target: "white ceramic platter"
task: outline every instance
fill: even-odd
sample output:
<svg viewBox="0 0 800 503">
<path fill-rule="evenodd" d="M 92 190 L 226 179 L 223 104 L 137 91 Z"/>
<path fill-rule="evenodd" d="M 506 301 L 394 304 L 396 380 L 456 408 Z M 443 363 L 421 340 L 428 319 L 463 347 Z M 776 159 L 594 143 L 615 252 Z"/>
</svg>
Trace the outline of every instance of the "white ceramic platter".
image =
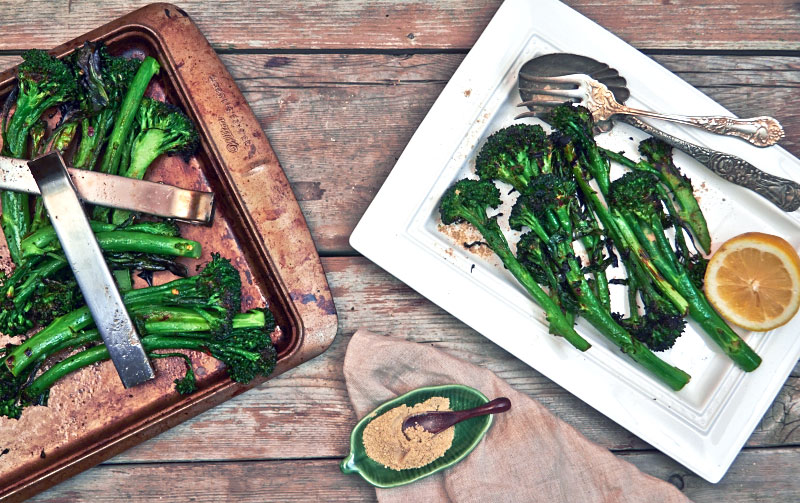
<svg viewBox="0 0 800 503">
<path fill-rule="evenodd" d="M 674 348 L 662 354 L 664 359 L 690 373 L 692 380 L 681 392 L 673 392 L 649 376 L 586 323 L 580 322 L 577 330 L 594 346 L 585 353 L 578 352 L 562 339 L 548 334 L 543 314 L 496 258 L 464 249 L 459 241 L 441 232 L 437 205 L 447 186 L 474 172 L 474 157 L 487 135 L 512 123 L 520 99 L 516 80 L 519 68 L 531 58 L 551 52 L 569 52 L 594 58 L 615 68 L 627 79 L 632 95 L 627 104 L 640 108 L 694 115 L 732 115 L 720 105 L 604 29 L 556 0 L 506 0 L 436 101 L 350 238 L 351 246 L 444 309 L 647 442 L 711 482 L 720 480 L 780 389 L 800 356 L 800 317 L 770 333 L 739 332 L 764 360 L 761 366 L 749 375 L 738 369 L 692 322 Z M 800 243 L 800 218 L 797 213 L 786 214 L 747 190 L 724 181 L 687 156 L 676 152 L 675 163 L 693 180 L 716 249 L 725 240 L 743 232 L 756 230 L 783 236 L 797 249 Z M 775 175 L 800 181 L 800 161 L 778 147 L 759 149 L 737 139 L 722 137 L 662 122 L 655 124 L 664 131 L 711 148 L 734 154 Z M 624 124 L 617 124 L 611 132 L 596 138 L 600 145 L 634 155 L 643 133 Z M 624 290 L 618 286 L 612 292 L 612 304 L 623 305 Z"/>
</svg>

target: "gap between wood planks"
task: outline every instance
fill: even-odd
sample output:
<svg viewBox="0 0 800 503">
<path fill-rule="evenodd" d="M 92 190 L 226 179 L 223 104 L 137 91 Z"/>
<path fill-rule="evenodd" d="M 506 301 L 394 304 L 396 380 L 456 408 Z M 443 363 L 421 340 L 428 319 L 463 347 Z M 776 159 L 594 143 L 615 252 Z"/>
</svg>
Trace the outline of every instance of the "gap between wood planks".
<svg viewBox="0 0 800 503">
<path fill-rule="evenodd" d="M 241 49 L 218 47 L 214 47 L 216 53 L 222 55 L 307 55 L 326 54 L 373 55 L 389 55 L 394 56 L 436 54 L 461 54 L 466 55 L 471 49 L 452 48 L 385 49 L 346 48 L 334 49 Z M 741 50 L 731 49 L 674 49 L 636 48 L 641 52 L 649 56 L 667 55 L 686 56 L 747 56 L 764 57 L 777 56 L 800 57 L 800 50 L 789 50 L 745 49 Z M 28 49 L 5 49 L 0 51 L 0 56 L 20 56 Z"/>
</svg>

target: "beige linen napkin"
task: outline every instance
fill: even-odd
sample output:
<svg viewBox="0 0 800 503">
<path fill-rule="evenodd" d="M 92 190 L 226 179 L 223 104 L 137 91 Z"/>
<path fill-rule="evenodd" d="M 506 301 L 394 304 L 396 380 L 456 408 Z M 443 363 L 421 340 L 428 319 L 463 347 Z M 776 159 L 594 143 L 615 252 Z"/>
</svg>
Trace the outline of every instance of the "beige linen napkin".
<svg viewBox="0 0 800 503">
<path fill-rule="evenodd" d="M 357 416 L 361 418 L 384 401 L 419 387 L 455 383 L 473 386 L 491 399 L 506 395 L 512 402 L 511 410 L 496 417 L 487 435 L 471 454 L 455 466 L 420 481 L 396 488 L 376 490 L 380 502 L 451 502 L 643 503 L 684 503 L 689 501 L 679 490 L 670 484 L 641 472 L 633 465 L 616 457 L 606 449 L 593 443 L 569 425 L 557 418 L 538 402 L 515 390 L 492 372 L 458 359 L 430 346 L 406 341 L 398 337 L 381 336 L 362 329 L 355 334 L 348 346 L 344 362 L 344 373 L 347 389 Z"/>
</svg>

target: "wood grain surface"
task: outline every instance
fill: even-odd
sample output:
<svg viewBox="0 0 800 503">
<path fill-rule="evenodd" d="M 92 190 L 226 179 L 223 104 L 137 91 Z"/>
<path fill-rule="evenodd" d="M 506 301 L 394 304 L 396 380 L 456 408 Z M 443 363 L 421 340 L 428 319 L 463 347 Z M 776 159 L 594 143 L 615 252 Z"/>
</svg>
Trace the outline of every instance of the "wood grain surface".
<svg viewBox="0 0 800 503">
<path fill-rule="evenodd" d="M 587 436 L 647 472 L 677 485 L 695 502 L 800 501 L 800 364 L 795 369 L 727 475 L 716 485 L 705 482 L 461 323 L 352 250 L 347 237 L 385 179 L 419 123 L 499 5 L 499 0 L 424 0 L 215 2 L 195 0 L 180 2 L 219 52 L 256 114 L 288 176 L 323 259 L 339 315 L 339 336 L 328 352 L 262 386 L 237 397 L 34 498 L 38 502 L 101 501 L 373 501 L 375 492 L 358 478 L 340 474 L 337 461 L 348 451 L 349 430 L 356 422 L 343 382 L 342 359 L 350 336 L 359 326 L 435 346 L 492 370 Z M 565 2 L 640 49 L 739 116 L 773 115 L 783 123 L 788 135 L 781 145 L 800 156 L 800 4 L 791 0 L 738 0 L 569 0 Z M 106 1 L 4 1 L 0 9 L 0 70 L 17 63 L 22 49 L 54 46 L 148 2 Z"/>
<path fill-rule="evenodd" d="M 337 0 L 305 1 L 267 0 L 259 2 L 189 0 L 177 3 L 198 25 L 217 50 L 241 50 L 365 49 L 374 50 L 466 50 L 471 47 L 502 2 L 498 0 Z M 800 50 L 800 6 L 792 0 L 566 0 L 567 4 L 638 48 L 718 50 Z M 0 9 L 0 23 L 5 29 L 0 41 L 0 50 L 15 50 L 31 47 L 52 47 L 151 2 L 144 0 L 108 0 L 101 3 L 83 0 L 5 0 L 6 8 Z"/>
</svg>

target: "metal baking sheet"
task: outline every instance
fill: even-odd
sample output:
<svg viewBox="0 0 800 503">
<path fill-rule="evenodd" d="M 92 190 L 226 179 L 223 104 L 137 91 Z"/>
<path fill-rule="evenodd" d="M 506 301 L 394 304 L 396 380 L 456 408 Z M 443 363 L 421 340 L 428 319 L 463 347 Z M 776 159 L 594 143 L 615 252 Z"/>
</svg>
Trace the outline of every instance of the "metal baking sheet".
<svg viewBox="0 0 800 503">
<path fill-rule="evenodd" d="M 268 306 L 274 312 L 279 328 L 274 335 L 280 358 L 273 377 L 321 353 L 332 343 L 337 327 L 337 317 L 328 284 L 304 218 L 283 171 L 258 122 L 226 68 L 186 12 L 171 4 L 152 4 L 53 49 L 50 53 L 63 58 L 87 41 L 104 41 L 112 54 L 149 55 L 157 59 L 162 67 L 147 93 L 180 106 L 193 119 L 201 135 L 201 151 L 187 162 L 178 157 L 162 157 L 149 169 L 147 179 L 196 190 L 214 191 L 217 211 L 211 226 L 181 224 L 182 234 L 203 244 L 202 258 L 186 262 L 192 274 L 216 252 L 232 260 L 243 280 L 242 309 Z M 29 407 L 19 420 L 0 418 L 0 450 L 7 450 L 0 460 L 0 501 L 20 501 L 249 389 L 228 380 L 223 366 L 203 353 L 193 353 L 199 391 L 185 398 L 174 392 L 172 381 L 182 373 L 182 363 L 170 359 L 154 361 L 158 377 L 149 383 L 125 391 L 109 362 L 88 368 L 59 381 L 52 390 L 48 407 Z M 0 100 L 11 91 L 14 84 L 15 68 L 0 73 Z M 156 273 L 156 283 L 173 279 L 168 273 Z"/>
</svg>

